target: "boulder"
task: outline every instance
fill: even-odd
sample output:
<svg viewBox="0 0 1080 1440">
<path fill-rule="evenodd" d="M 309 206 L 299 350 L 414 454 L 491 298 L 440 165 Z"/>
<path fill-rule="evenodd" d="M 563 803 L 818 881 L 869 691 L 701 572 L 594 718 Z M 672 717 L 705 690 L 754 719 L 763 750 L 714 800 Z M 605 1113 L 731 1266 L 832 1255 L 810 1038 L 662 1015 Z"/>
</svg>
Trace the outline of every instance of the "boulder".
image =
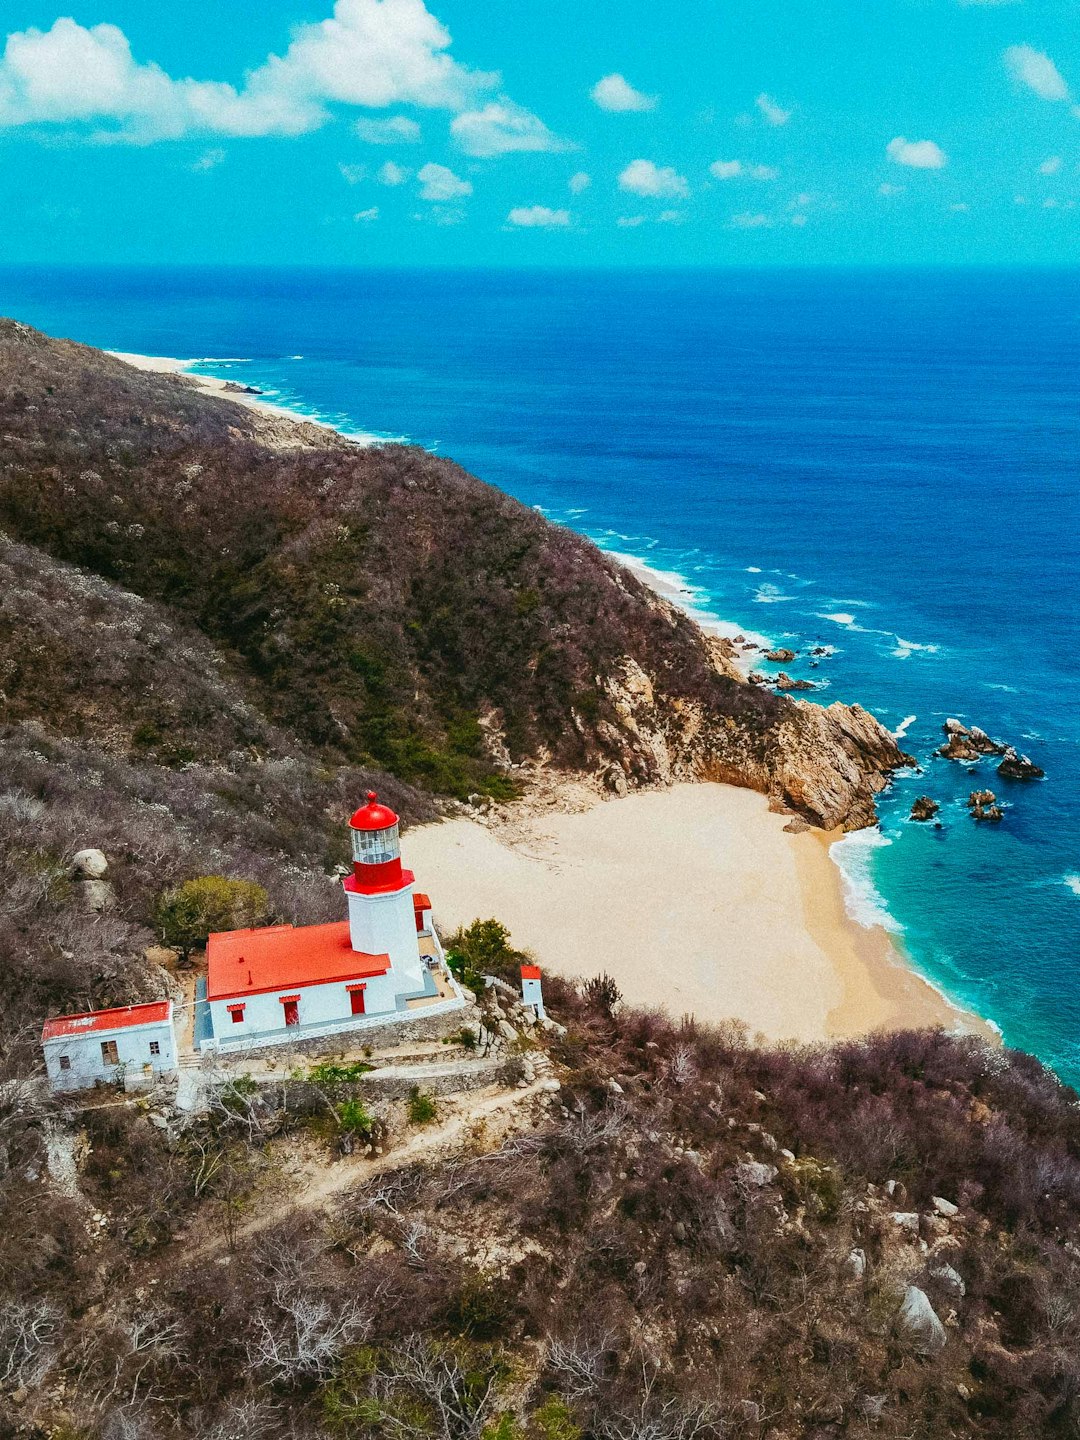
<svg viewBox="0 0 1080 1440">
<path fill-rule="evenodd" d="M 505 1039 L 512 1042 L 518 1039 L 518 1032 L 506 1019 L 498 1019 L 497 1026 L 500 1035 Z"/>
<path fill-rule="evenodd" d="M 771 662 L 778 663 L 789 663 L 795 660 L 796 656 L 796 652 L 788 648 L 779 648 L 770 650 L 764 652 L 763 658 Z"/>
<path fill-rule="evenodd" d="M 951 1218 L 956 1216 L 959 1212 L 959 1207 L 954 1203 L 940 1196 L 933 1196 L 931 1202 L 934 1209 L 938 1214 L 946 1218 Z"/>
<path fill-rule="evenodd" d="M 946 1263 L 931 1267 L 929 1272 L 930 1276 L 951 1299 L 958 1300 L 964 1298 L 966 1291 L 966 1284 L 956 1268 Z"/>
<path fill-rule="evenodd" d="M 734 1170 L 734 1174 L 736 1182 L 749 1188 L 761 1188 L 770 1184 L 775 1180 L 779 1172 L 776 1166 L 756 1161 L 739 1163 Z"/>
<path fill-rule="evenodd" d="M 79 895 L 85 908 L 92 913 L 102 913 L 111 908 L 115 899 L 113 888 L 107 881 L 100 879 L 86 879 L 79 887 Z"/>
<path fill-rule="evenodd" d="M 915 821 L 925 822 L 934 818 L 941 808 L 937 801 L 927 796 L 920 796 L 914 801 L 911 811 L 910 818 Z"/>
<path fill-rule="evenodd" d="M 604 772 L 603 781 L 606 788 L 615 795 L 622 797 L 628 793 L 626 774 L 621 765 L 613 764 Z"/>
<path fill-rule="evenodd" d="M 782 692 L 805 691 L 816 689 L 815 683 L 805 680 L 791 677 L 784 672 L 780 672 L 775 681 L 776 688 Z"/>
<path fill-rule="evenodd" d="M 865 1252 L 862 1248 L 853 1248 L 846 1259 L 845 1266 L 851 1276 L 855 1279 L 862 1279 L 865 1275 L 867 1263 Z"/>
<path fill-rule="evenodd" d="M 1002 760 L 997 769 L 997 773 L 1004 778 L 1015 780 L 1029 780 L 1043 778 L 1046 773 L 1026 755 L 1020 754 L 1011 746 L 1005 749 Z"/>
<path fill-rule="evenodd" d="M 919 1229 L 919 1216 L 917 1212 L 890 1212 L 889 1218 L 900 1230 L 918 1235 Z"/>
<path fill-rule="evenodd" d="M 925 1292 L 915 1286 L 907 1286 L 898 1314 L 898 1326 L 908 1339 L 917 1354 L 930 1356 L 939 1353 L 944 1347 L 947 1341 L 946 1331 Z"/>
<path fill-rule="evenodd" d="M 106 873 L 108 869 L 108 863 L 107 858 L 101 850 L 94 848 L 87 848 L 81 850 L 74 855 L 72 862 L 73 871 L 76 877 L 82 879 L 101 879 Z"/>
<path fill-rule="evenodd" d="M 1003 811 L 997 803 L 995 793 L 989 790 L 971 791 L 968 802 L 970 813 L 978 822 L 999 823 L 1003 817 Z"/>
</svg>

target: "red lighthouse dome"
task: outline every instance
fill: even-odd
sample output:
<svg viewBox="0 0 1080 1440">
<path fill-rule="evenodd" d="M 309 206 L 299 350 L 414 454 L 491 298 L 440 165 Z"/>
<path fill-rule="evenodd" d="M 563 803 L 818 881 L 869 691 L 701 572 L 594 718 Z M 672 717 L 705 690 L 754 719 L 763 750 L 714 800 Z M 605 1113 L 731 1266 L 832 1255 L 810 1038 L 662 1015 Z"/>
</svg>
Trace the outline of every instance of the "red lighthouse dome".
<svg viewBox="0 0 1080 1440">
<path fill-rule="evenodd" d="M 383 830 L 399 825 L 399 816 L 388 807 L 378 802 L 377 792 L 369 791 L 366 795 L 366 804 L 355 811 L 349 822 L 351 829 L 370 832 Z"/>
</svg>

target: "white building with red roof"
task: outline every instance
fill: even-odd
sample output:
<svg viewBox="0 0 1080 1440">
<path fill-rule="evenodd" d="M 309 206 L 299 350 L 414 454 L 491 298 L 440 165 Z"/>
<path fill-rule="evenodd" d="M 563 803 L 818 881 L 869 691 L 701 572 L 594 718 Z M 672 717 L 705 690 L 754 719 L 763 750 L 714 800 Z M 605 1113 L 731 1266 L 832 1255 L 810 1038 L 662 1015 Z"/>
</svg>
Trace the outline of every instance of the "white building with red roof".
<svg viewBox="0 0 1080 1440">
<path fill-rule="evenodd" d="M 349 918 L 336 923 L 304 927 L 285 925 L 211 934 L 208 941 L 205 993 L 199 996 L 195 1026 L 196 1046 L 225 1052 L 337 1033 L 411 1015 L 412 1011 L 458 1008 L 464 1001 L 454 981 L 442 970 L 443 951 L 432 922 L 430 899 L 415 892 L 415 876 L 401 865 L 399 817 L 370 791 L 366 802 L 350 819 L 353 867 L 343 883 Z"/>
<path fill-rule="evenodd" d="M 48 1076 L 54 1091 L 82 1090 L 100 1082 L 113 1083 L 170 1072 L 178 1068 L 171 999 L 144 1004 L 50 1018 L 44 1023 L 42 1043 Z"/>
</svg>

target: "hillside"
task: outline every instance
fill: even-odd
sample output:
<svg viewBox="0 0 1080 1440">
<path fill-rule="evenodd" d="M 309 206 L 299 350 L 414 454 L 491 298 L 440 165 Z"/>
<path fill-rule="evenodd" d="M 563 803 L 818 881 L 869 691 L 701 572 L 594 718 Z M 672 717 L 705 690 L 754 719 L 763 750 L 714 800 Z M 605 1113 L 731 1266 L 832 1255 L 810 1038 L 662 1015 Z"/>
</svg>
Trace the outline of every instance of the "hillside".
<svg viewBox="0 0 1080 1440">
<path fill-rule="evenodd" d="M 902 757 L 889 735 L 858 707 L 814 707 L 745 683 L 695 625 L 578 535 L 556 526 L 445 460 L 409 446 L 357 447 L 312 427 L 290 428 L 198 391 L 182 378 L 141 373 L 107 355 L 0 321 L 0 526 L 13 539 L 158 605 L 188 633 L 197 632 L 221 651 L 249 708 L 330 762 L 379 766 L 402 780 L 443 795 L 513 794 L 512 765 L 531 762 L 601 771 L 618 764 L 631 784 L 697 774 L 763 789 L 815 823 L 861 825 L 873 818 L 873 795 Z M 129 737 L 145 756 L 173 763 L 177 757 L 169 723 L 176 687 L 165 683 L 172 698 L 137 718 L 128 702 Z M 14 716 L 36 713 L 56 733 L 86 723 L 85 705 L 72 693 L 46 704 L 9 686 Z M 43 658 L 54 671 L 65 667 L 63 645 Z"/>
<path fill-rule="evenodd" d="M 261 1085 L 225 1072 L 212 1076 L 206 1113 L 182 1114 L 162 1096 L 70 1111 L 3 1086 L 0 1113 L 7 1169 L 0 1179 L 0 1436 L 30 1440 L 408 1440 L 911 1440 L 1075 1437 L 1080 1419 L 1080 1122 L 1075 1098 L 1029 1059 L 940 1035 L 896 1035 L 825 1052 L 753 1049 L 734 1031 L 711 1032 L 622 1009 L 607 985 L 549 985 L 549 1004 L 565 1030 L 529 1030 L 504 1049 L 486 1090 L 394 1101 L 377 1082 L 385 1056 L 366 1080 L 327 1070 Z M 488 1036 L 522 1016 L 488 991 L 483 1019 Z M 475 1051 L 435 1044 L 445 1057 L 476 1071 Z"/>
</svg>

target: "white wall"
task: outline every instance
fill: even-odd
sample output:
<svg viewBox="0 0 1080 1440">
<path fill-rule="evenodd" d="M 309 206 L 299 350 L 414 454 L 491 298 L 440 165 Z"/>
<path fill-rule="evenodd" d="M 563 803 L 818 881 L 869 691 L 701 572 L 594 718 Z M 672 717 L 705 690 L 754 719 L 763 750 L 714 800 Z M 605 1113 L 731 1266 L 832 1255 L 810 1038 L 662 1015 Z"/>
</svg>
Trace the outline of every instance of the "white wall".
<svg viewBox="0 0 1080 1440">
<path fill-rule="evenodd" d="M 209 1001 L 214 1038 L 223 1041 L 239 1040 L 247 1036 L 285 1028 L 285 1012 L 280 997 L 286 995 L 299 995 L 299 1025 L 294 1029 L 298 1039 L 305 1027 L 351 1017 L 351 998 L 345 981 L 318 985 L 304 986 L 284 986 L 279 990 L 230 999 Z M 422 986 L 404 982 L 391 971 L 385 975 L 372 977 L 365 982 L 365 1014 L 377 1014 L 395 1011 L 398 993 L 413 993 Z M 245 1005 L 243 1022 L 234 1023 L 227 1006 L 241 1002 Z"/>
<path fill-rule="evenodd" d="M 157 1073 L 172 1071 L 177 1065 L 175 1035 L 171 1018 L 166 1021 L 54 1038 L 43 1042 L 46 1068 L 53 1089 L 68 1091 L 86 1088 L 99 1081 L 115 1082 L 124 1070 L 141 1073 L 147 1064 Z M 116 1041 L 119 1065 L 106 1065 L 102 1058 L 102 1042 Z M 154 1057 L 150 1052 L 151 1040 L 160 1045 L 160 1054 Z M 70 1069 L 61 1069 L 60 1057 L 66 1055 L 70 1060 Z"/>
<path fill-rule="evenodd" d="M 394 894 L 370 896 L 346 890 L 349 908 L 351 944 L 353 949 L 371 955 L 388 954 L 393 968 L 398 974 L 399 993 L 414 993 L 423 987 L 423 966 L 419 953 L 413 901 L 413 888 L 411 884 Z"/>
</svg>

